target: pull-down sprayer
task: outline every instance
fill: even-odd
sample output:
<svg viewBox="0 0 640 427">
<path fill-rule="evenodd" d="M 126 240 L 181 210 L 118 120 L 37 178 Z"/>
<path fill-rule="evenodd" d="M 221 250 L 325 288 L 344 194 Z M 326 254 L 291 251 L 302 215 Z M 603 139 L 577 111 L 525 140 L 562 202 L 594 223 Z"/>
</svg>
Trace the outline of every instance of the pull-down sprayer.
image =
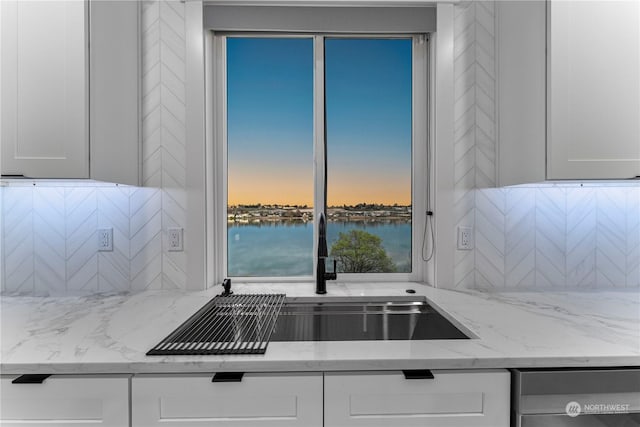
<svg viewBox="0 0 640 427">
<path fill-rule="evenodd" d="M 324 213 L 320 213 L 319 218 L 319 231 L 318 254 L 316 276 L 316 294 L 326 294 L 326 280 L 336 280 L 337 276 L 336 270 L 337 262 L 334 258 L 334 265 L 333 272 L 326 272 L 326 258 L 328 257 L 328 253 L 326 235 L 326 226 Z"/>
</svg>

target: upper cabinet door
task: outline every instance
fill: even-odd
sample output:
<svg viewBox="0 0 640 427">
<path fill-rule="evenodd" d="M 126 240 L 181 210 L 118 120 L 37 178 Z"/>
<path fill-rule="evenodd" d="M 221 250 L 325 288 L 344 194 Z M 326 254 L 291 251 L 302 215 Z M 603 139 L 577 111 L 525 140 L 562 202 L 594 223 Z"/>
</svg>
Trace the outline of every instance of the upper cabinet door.
<svg viewBox="0 0 640 427">
<path fill-rule="evenodd" d="M 140 2 L 133 1 L 90 0 L 90 54 L 89 58 L 90 90 L 90 178 L 98 180 L 139 186 L 140 160 L 139 125 L 139 28 L 138 23 Z"/>
<path fill-rule="evenodd" d="M 544 181 L 546 177 L 545 170 L 546 144 L 546 98 L 545 94 L 546 82 L 546 6 L 544 1 L 537 0 L 527 1 L 504 1 L 495 2 L 496 26 L 498 121 L 498 149 L 497 176 L 498 186 L 502 186 Z"/>
<path fill-rule="evenodd" d="M 548 101 L 547 118 L 548 122 L 547 179 L 621 179 L 640 176 L 640 1 L 564 1 L 552 0 L 549 4 Z"/>
<path fill-rule="evenodd" d="M 139 185 L 140 158 L 138 98 L 139 76 L 139 3 L 135 1 L 86 0 L 24 1 L 0 0 L 1 27 L 1 141 L 2 175 L 22 175 L 32 178 L 86 178 L 132 185 Z"/>
<path fill-rule="evenodd" d="M 1 134 L 2 174 L 7 175 L 13 174 L 45 178 L 89 178 L 88 154 L 87 83 L 86 27 L 87 3 L 80 1 L 1 1 L 0 5 L 1 25 Z"/>
</svg>

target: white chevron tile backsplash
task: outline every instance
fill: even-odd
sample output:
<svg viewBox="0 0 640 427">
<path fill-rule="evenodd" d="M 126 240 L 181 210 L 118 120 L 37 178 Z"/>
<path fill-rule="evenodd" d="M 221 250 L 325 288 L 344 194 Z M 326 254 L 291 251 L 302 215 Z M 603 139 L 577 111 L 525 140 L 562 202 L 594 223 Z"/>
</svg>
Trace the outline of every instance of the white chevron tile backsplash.
<svg viewBox="0 0 640 427">
<path fill-rule="evenodd" d="M 505 190 L 505 213 L 504 230 L 505 234 L 504 283 L 513 287 L 524 288 L 532 287 L 535 283 L 535 193 L 533 189 L 526 189 L 519 191 L 510 188 Z"/>
<path fill-rule="evenodd" d="M 499 289 L 503 287 L 505 274 L 505 249 L 506 245 L 505 234 L 505 214 L 506 202 L 504 189 L 497 189 L 493 191 L 480 191 L 476 192 L 476 268 L 476 286 Z"/>
<path fill-rule="evenodd" d="M 143 290 L 149 288 L 158 289 L 162 287 L 162 216 L 161 207 L 162 197 L 161 190 L 154 188 L 136 188 L 131 190 L 130 205 L 130 250 L 131 286 L 133 290 Z"/>
<path fill-rule="evenodd" d="M 2 206 L 3 210 L 2 214 L 3 264 L 2 290 L 8 292 L 15 292 L 30 294 L 34 292 L 34 261 L 35 257 L 34 250 L 33 205 L 33 187 L 18 188 L 6 187 L 0 187 L 3 201 Z"/>
<path fill-rule="evenodd" d="M 157 288 L 186 288 L 186 252 L 168 252 L 167 231 L 168 227 L 180 227 L 184 229 L 184 237 L 188 237 L 186 226 L 186 192 L 185 67 L 186 57 L 184 3 L 180 1 L 145 1 L 142 8 L 142 45 L 143 55 L 142 64 L 143 76 L 142 83 L 143 185 L 162 189 L 152 197 L 157 215 L 152 220 L 161 227 L 162 233 L 153 235 L 143 232 L 135 237 L 135 249 L 147 244 L 149 250 L 142 252 L 135 263 L 135 278 L 132 284 L 134 289 Z"/>
<path fill-rule="evenodd" d="M 628 189 L 626 197 L 627 200 L 625 209 L 626 227 L 626 271 L 627 287 L 640 287 L 640 189 Z"/>
<path fill-rule="evenodd" d="M 469 2 L 455 6 L 454 29 L 454 161 L 454 216 L 456 225 L 473 226 L 475 213 L 474 207 L 475 171 L 475 75 L 476 71 L 475 38 L 475 4 Z M 475 283 L 475 251 L 456 251 L 454 259 L 454 286 L 464 288 L 473 287 Z"/>
<path fill-rule="evenodd" d="M 2 292 L 29 295 L 52 295 L 137 290 L 162 286 L 161 207 L 161 189 L 133 187 L 89 181 L 57 181 L 13 182 L 6 186 L 0 186 L 2 209 Z M 113 251 L 97 251 L 97 228 L 111 228 L 113 232 Z"/>
<path fill-rule="evenodd" d="M 66 282 L 66 246 L 65 199 L 65 188 L 48 188 L 44 187 L 32 192 L 33 198 L 33 209 L 32 213 L 33 223 L 34 270 L 35 292 L 44 293 L 55 291 L 58 285 Z"/>
<path fill-rule="evenodd" d="M 95 187 L 73 187 L 65 189 L 65 205 L 66 215 L 65 219 L 66 239 L 66 248 L 67 290 L 71 292 L 94 292 L 98 290 L 98 267 L 97 234 L 98 219 L 97 210 L 97 192 Z M 36 292 L 40 291 L 36 283 Z M 40 192 L 39 188 L 36 193 Z M 36 245 L 36 253 L 38 248 Z"/>
<path fill-rule="evenodd" d="M 478 287 L 492 289 L 605 288 L 640 287 L 640 184 L 548 184 L 477 190 L 476 205 L 476 267 L 479 280 L 475 283 Z M 504 196 L 506 210 L 502 214 L 496 204 Z M 505 273 L 502 279 L 498 273 L 502 267 Z M 499 224 L 504 224 L 504 231 L 500 230 Z"/>
<path fill-rule="evenodd" d="M 493 224 L 491 218 L 478 216 L 476 205 L 479 201 L 476 188 L 494 187 L 495 183 L 495 56 L 495 4 L 489 1 L 469 1 L 455 5 L 454 32 L 454 121 L 454 215 L 456 227 L 465 226 L 480 228 L 503 227 L 503 224 Z M 476 249 L 469 251 L 454 251 L 454 286 L 461 288 L 474 287 L 479 282 L 488 287 L 497 282 L 503 283 L 504 266 L 496 265 L 496 258 L 503 255 L 491 239 L 492 234 L 488 232 L 482 233 L 476 232 Z"/>
<path fill-rule="evenodd" d="M 566 280 L 566 188 L 540 188 L 536 190 L 536 207 L 535 211 L 536 217 L 535 229 L 536 249 L 536 285 L 547 288 L 558 287 L 563 287 Z"/>
<path fill-rule="evenodd" d="M 596 283 L 596 226 L 597 222 L 596 201 L 596 189 L 587 187 L 568 191 L 567 195 L 566 246 L 566 271 L 567 287 L 594 287 Z"/>
<path fill-rule="evenodd" d="M 110 291 L 124 291 L 130 288 L 129 276 L 130 268 L 130 235 L 129 212 L 130 204 L 129 200 L 130 194 L 130 187 L 119 187 L 98 188 L 97 193 L 98 228 L 113 228 L 113 251 L 98 252 L 98 288 L 101 292 Z"/>
<path fill-rule="evenodd" d="M 626 236 L 627 236 L 625 211 L 627 201 L 625 188 L 599 188 L 596 192 L 597 207 L 596 212 L 597 221 L 596 236 L 596 283 L 602 287 L 624 287 L 626 283 Z"/>
</svg>

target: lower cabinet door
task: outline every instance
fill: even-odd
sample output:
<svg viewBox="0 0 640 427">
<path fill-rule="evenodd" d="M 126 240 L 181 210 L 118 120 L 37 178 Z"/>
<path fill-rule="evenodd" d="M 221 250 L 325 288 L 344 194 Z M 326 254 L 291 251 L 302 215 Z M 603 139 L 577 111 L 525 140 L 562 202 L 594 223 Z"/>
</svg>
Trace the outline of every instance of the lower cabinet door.
<svg viewBox="0 0 640 427">
<path fill-rule="evenodd" d="M 402 371 L 364 372 L 345 372 L 325 373 L 325 398 L 324 415 L 325 427 L 365 426 L 370 427 L 380 426 L 389 427 L 415 426 L 428 427 L 509 427 L 510 379 L 508 370 L 454 371 L 432 371 L 433 379 L 407 379 Z"/>
<path fill-rule="evenodd" d="M 42 383 L 30 384 L 15 384 L 11 382 L 19 376 L 3 375 L 0 379 L 0 426 L 67 426 L 82 427 L 99 425 L 105 427 L 124 427 L 129 426 L 129 376 L 93 376 L 75 375 L 63 376 L 54 375 L 46 379 Z"/>
<path fill-rule="evenodd" d="M 134 427 L 169 426 L 240 426 L 244 427 L 261 426 L 286 427 L 287 426 L 322 427 L 323 383 L 322 373 L 246 373 L 240 381 L 228 382 L 212 382 L 213 374 L 173 375 L 136 375 L 132 381 L 132 418 Z"/>
</svg>

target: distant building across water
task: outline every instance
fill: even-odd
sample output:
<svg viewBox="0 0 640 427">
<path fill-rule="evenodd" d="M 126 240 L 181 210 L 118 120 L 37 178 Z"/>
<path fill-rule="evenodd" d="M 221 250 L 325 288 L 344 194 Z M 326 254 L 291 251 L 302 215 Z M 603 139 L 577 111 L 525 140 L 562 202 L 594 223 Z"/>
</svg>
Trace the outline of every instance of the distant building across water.
<svg viewBox="0 0 640 427">
<path fill-rule="evenodd" d="M 313 221 L 313 209 L 305 205 L 267 205 L 258 204 L 254 205 L 236 205 L 228 207 L 227 222 L 234 224 L 284 223 L 293 222 L 304 222 Z M 327 208 L 328 221 L 335 222 L 390 222 L 407 223 L 411 222 L 412 206 L 369 204 L 362 203 L 351 206 L 332 206 Z"/>
</svg>

